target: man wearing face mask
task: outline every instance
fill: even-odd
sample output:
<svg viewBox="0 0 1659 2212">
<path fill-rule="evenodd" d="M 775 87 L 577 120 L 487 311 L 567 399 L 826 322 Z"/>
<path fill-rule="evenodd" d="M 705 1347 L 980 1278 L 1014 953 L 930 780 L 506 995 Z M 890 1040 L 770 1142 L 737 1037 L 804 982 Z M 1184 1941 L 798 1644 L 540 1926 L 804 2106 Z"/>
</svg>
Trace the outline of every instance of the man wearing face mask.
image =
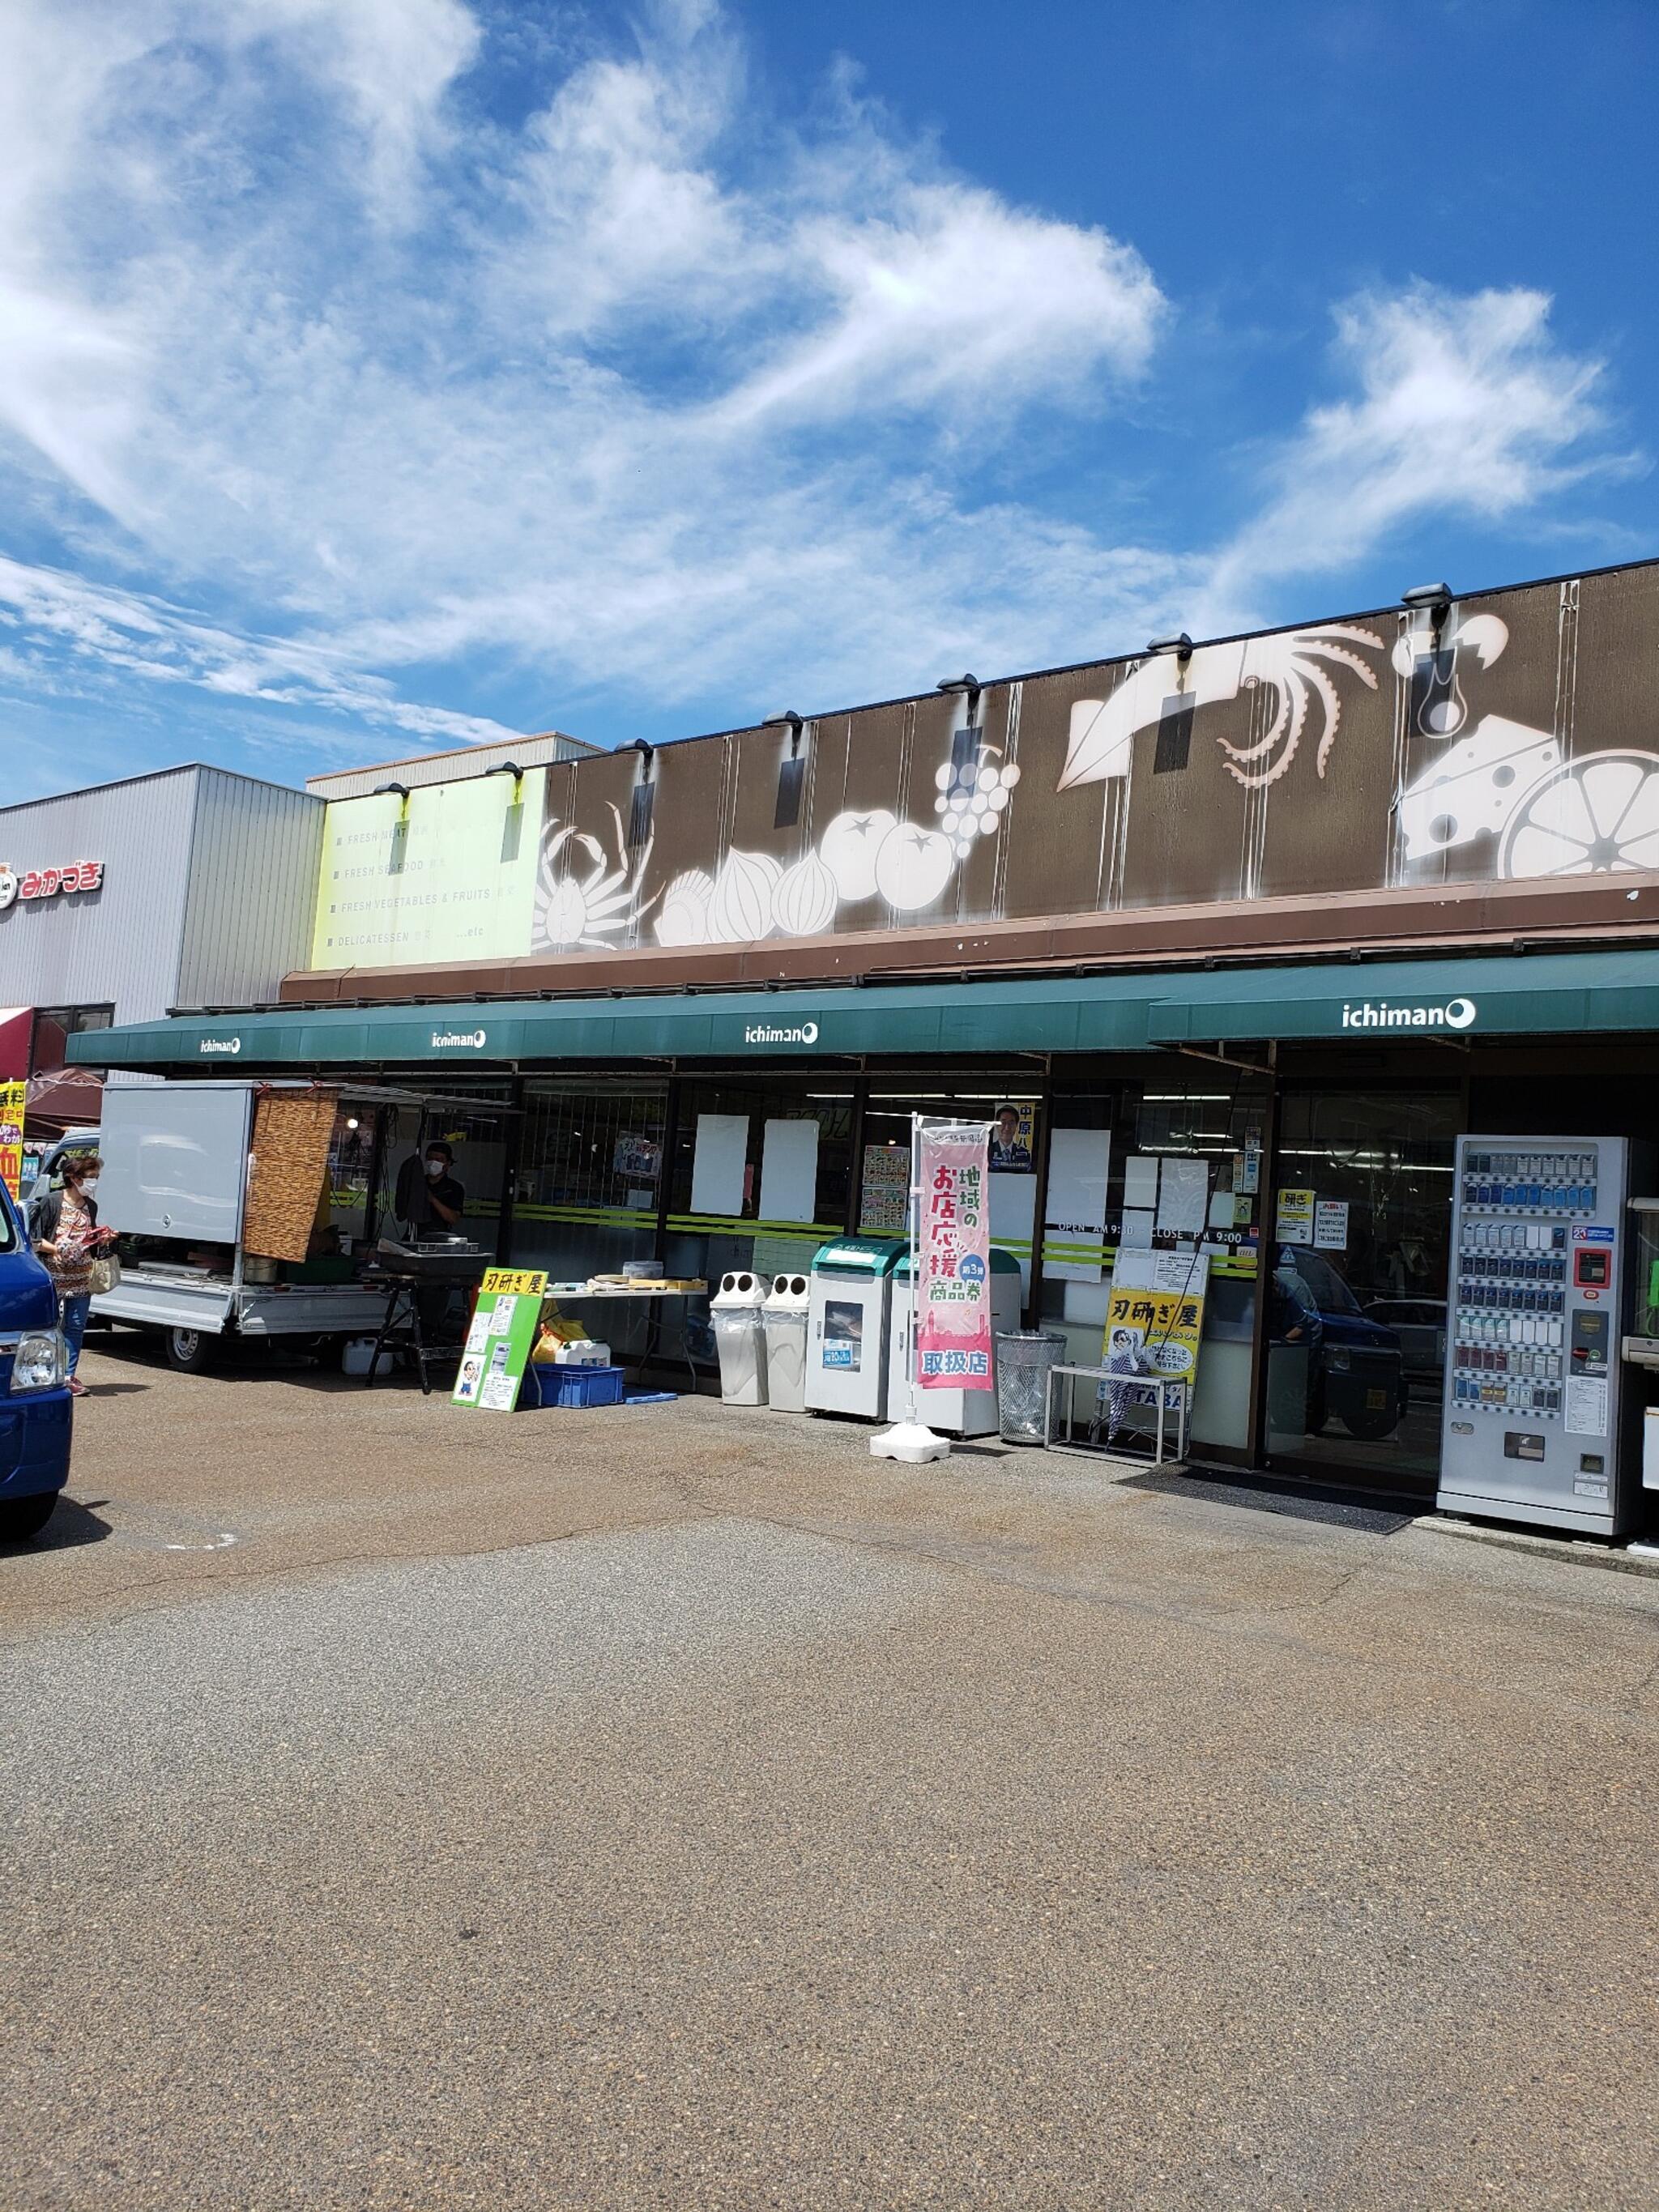
<svg viewBox="0 0 1659 2212">
<path fill-rule="evenodd" d="M 405 1159 L 398 1176 L 393 1206 L 398 1218 L 418 1234 L 445 1234 L 459 1229 L 465 1212 L 465 1191 L 453 1172 L 453 1154 L 450 1146 L 439 1139 L 428 1142 L 421 1153 Z"/>
</svg>

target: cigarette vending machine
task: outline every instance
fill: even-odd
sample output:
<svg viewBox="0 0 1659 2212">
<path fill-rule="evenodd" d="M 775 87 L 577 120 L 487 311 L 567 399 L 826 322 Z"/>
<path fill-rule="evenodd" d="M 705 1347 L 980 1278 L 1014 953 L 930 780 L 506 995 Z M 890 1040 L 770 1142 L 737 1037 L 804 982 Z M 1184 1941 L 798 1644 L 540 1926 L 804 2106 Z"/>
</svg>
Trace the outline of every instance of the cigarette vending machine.
<svg viewBox="0 0 1659 2212">
<path fill-rule="evenodd" d="M 1621 1533 L 1638 1517 L 1638 1486 L 1632 1439 L 1621 1452 L 1620 1328 L 1626 1270 L 1626 1143 L 1617 1138 L 1514 1138 L 1467 1135 L 1457 1143 L 1441 1474 L 1437 1502 L 1440 1508 L 1607 1536 Z"/>
</svg>

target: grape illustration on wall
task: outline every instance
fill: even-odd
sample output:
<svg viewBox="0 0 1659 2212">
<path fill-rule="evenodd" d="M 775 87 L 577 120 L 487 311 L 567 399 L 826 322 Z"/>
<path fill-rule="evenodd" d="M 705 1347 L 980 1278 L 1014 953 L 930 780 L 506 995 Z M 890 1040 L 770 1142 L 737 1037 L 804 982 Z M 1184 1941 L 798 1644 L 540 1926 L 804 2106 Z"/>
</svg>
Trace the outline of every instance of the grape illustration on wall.
<svg viewBox="0 0 1659 2212">
<path fill-rule="evenodd" d="M 933 823 L 914 823 L 884 808 L 842 811 L 831 819 L 813 848 L 786 871 L 767 855 L 732 851 L 714 878 L 700 868 L 684 872 L 667 886 L 655 926 L 657 938 L 664 945 L 759 940 L 772 935 L 809 936 L 831 930 L 839 909 L 879 899 L 895 915 L 919 914 L 939 902 L 961 863 L 1002 824 L 1021 773 L 1018 766 L 1003 759 L 1000 749 L 981 742 L 959 762 L 945 762 L 934 774 Z"/>
<path fill-rule="evenodd" d="M 1018 765 L 996 763 L 989 749 L 981 747 L 971 759 L 958 767 L 947 763 L 938 770 L 936 781 L 939 793 L 934 803 L 944 831 L 955 841 L 956 856 L 965 859 L 972 850 L 975 839 L 994 835 L 1021 774 Z"/>
</svg>

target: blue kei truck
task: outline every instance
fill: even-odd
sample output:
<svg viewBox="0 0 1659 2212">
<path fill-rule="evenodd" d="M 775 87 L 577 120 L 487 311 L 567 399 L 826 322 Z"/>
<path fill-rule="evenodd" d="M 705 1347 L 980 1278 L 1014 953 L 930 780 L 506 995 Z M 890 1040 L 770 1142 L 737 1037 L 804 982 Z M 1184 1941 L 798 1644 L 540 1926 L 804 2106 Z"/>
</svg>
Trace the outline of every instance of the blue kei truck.
<svg viewBox="0 0 1659 2212">
<path fill-rule="evenodd" d="M 69 1475 L 73 1413 L 55 1286 L 31 1248 L 19 1207 L 3 1182 L 0 1181 L 0 1545 L 27 1542 L 46 1525 Z"/>
</svg>

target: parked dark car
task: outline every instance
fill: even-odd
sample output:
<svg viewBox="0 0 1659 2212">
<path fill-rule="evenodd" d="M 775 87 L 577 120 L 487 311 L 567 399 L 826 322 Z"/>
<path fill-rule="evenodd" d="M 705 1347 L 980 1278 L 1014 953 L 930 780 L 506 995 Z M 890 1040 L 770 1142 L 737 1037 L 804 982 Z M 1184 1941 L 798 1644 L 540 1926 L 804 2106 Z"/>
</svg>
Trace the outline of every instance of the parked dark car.
<svg viewBox="0 0 1659 2212">
<path fill-rule="evenodd" d="M 1407 1375 L 1432 1382 L 1437 1388 L 1443 1379 L 1449 1307 L 1445 1298 L 1393 1297 L 1369 1301 L 1364 1310 L 1368 1317 L 1395 1331 L 1400 1340 Z"/>
<path fill-rule="evenodd" d="M 1320 1328 L 1317 1358 L 1310 1361 L 1309 1431 L 1318 1435 L 1334 1416 L 1355 1438 L 1377 1442 L 1395 1433 L 1409 1401 L 1401 1340 L 1395 1329 L 1365 1315 L 1347 1282 L 1322 1255 L 1305 1248 L 1281 1244 L 1279 1249 L 1279 1271 L 1298 1278 L 1319 1316 Z"/>
</svg>

